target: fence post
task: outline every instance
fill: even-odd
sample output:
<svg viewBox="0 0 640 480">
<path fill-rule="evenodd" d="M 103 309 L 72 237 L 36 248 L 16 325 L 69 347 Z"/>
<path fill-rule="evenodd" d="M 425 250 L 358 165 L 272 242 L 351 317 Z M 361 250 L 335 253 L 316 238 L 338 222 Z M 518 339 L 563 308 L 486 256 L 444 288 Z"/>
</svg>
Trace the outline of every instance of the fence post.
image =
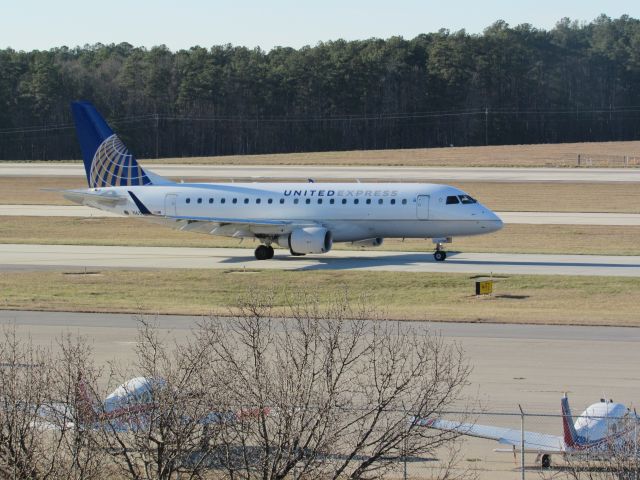
<svg viewBox="0 0 640 480">
<path fill-rule="evenodd" d="M 524 459 L 525 451 L 525 415 L 523 410 L 520 404 L 518 404 L 521 414 L 521 480 L 525 480 L 525 457 Z"/>
<path fill-rule="evenodd" d="M 634 480 L 638 480 L 638 424 L 638 418 L 636 414 L 634 408 L 634 421 L 635 419 L 634 426 L 634 461 L 633 459 L 634 467 Z"/>
<path fill-rule="evenodd" d="M 403 479 L 406 480 L 408 479 L 407 453 L 408 449 L 408 438 L 410 426 L 407 422 L 405 429 L 406 427 L 405 437 L 403 443 L 403 448 L 404 452 L 403 457 Z"/>
<path fill-rule="evenodd" d="M 577 158 L 577 165 L 580 166 L 581 166 L 581 155 L 582 154 L 578 153 Z"/>
</svg>

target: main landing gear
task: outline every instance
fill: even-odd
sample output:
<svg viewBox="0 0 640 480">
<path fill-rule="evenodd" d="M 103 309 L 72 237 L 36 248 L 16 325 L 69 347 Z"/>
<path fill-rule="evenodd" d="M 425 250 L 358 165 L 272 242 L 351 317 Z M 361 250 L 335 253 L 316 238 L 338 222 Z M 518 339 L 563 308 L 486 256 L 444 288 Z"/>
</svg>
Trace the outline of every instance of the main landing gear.
<svg viewBox="0 0 640 480">
<path fill-rule="evenodd" d="M 443 248 L 443 247 L 442 243 L 437 243 L 435 252 L 434 253 L 434 259 L 439 262 L 445 261 L 446 257 L 447 257 L 446 252 Z"/>
<path fill-rule="evenodd" d="M 268 245 L 259 245 L 255 250 L 254 254 L 256 259 L 259 260 L 265 260 L 273 258 L 274 254 L 274 250 L 272 246 Z"/>
<path fill-rule="evenodd" d="M 551 455 L 547 454 L 538 454 L 536 458 L 536 463 L 538 463 L 542 469 L 549 469 L 551 466 Z"/>
</svg>

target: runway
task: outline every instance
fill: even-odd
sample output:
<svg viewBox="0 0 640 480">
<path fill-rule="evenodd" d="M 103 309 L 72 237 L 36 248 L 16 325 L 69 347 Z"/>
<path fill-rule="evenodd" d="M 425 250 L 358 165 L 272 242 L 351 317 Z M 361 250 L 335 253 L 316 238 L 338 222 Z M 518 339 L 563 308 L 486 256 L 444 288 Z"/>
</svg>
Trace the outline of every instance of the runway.
<svg viewBox="0 0 640 480">
<path fill-rule="evenodd" d="M 182 268 L 191 269 L 227 269 L 231 268 L 297 270 L 340 270 L 468 273 L 570 275 L 640 277 L 640 256 L 556 255 L 524 254 L 462 253 L 450 252 L 446 262 L 435 262 L 431 254 L 423 252 L 403 252 L 363 250 L 359 251 L 334 250 L 327 254 L 293 257 L 285 250 L 277 250 L 274 260 L 260 261 L 254 260 L 252 249 L 232 248 L 121 247 L 109 246 L 99 246 L 3 244 L 0 248 L 0 270 L 35 270 L 55 268 L 91 268 L 168 269 Z"/>
<path fill-rule="evenodd" d="M 515 182 L 575 182 L 598 183 L 617 182 L 640 183 L 640 169 L 622 168 L 495 168 L 482 167 L 462 168 L 436 167 L 372 167 L 352 166 L 348 167 L 336 166 L 283 166 L 253 165 L 249 166 L 227 165 L 191 165 L 157 164 L 142 162 L 143 166 L 160 175 L 176 179 L 183 178 L 205 178 L 248 180 L 279 178 L 305 180 L 312 178 L 317 180 L 330 179 L 350 181 L 381 180 L 390 182 L 401 181 L 411 182 L 448 181 Z M 0 176 L 18 176 L 22 177 L 43 176 L 61 176 L 86 177 L 81 163 L 14 163 L 0 163 Z"/>
<path fill-rule="evenodd" d="M 589 225 L 620 226 L 640 226 L 640 214 L 600 213 L 546 212 L 496 212 L 506 224 Z M 115 218 L 125 218 L 111 213 L 84 206 L 22 205 L 0 205 L 0 216 L 25 216 L 72 217 Z"/>
</svg>

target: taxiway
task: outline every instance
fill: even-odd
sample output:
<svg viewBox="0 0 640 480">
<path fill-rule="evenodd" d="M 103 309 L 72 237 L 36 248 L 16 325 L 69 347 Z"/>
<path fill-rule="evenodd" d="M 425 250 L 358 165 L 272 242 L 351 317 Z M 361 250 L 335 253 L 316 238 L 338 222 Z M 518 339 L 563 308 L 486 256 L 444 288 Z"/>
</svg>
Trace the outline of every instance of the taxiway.
<svg viewBox="0 0 640 480">
<path fill-rule="evenodd" d="M 252 250 L 240 248 L 121 247 L 117 246 L 38 245 L 30 244 L 0 244 L 0 270 L 36 270 L 55 267 L 144 268 L 226 269 L 232 268 L 295 270 L 347 270 L 423 272 L 570 275 L 640 277 L 640 256 L 516 254 L 464 253 L 449 252 L 446 262 L 435 262 L 430 252 L 358 251 L 334 250 L 327 254 L 292 257 L 284 250 L 277 250 L 275 259 L 263 261 L 255 261 Z"/>
</svg>

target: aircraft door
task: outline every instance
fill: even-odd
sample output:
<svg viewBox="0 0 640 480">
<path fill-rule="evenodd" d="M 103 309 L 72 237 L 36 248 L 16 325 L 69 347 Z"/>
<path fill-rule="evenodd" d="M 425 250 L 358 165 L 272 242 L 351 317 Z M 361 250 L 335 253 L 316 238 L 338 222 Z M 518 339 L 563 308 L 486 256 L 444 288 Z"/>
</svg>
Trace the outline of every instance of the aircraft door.
<svg viewBox="0 0 640 480">
<path fill-rule="evenodd" d="M 176 210 L 177 200 L 177 195 L 175 194 L 167 194 L 165 197 L 165 215 L 168 216 L 176 216 L 177 214 Z"/>
<path fill-rule="evenodd" d="M 429 211 L 430 195 L 418 195 L 417 198 L 417 219 L 428 220 L 429 218 Z"/>
</svg>

